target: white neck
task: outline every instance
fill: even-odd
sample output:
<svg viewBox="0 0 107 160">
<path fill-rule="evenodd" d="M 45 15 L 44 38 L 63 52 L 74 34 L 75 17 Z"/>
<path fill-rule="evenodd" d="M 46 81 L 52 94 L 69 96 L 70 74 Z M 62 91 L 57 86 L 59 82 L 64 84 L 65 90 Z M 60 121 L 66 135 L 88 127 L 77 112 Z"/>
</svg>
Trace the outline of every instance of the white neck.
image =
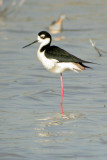
<svg viewBox="0 0 107 160">
<path fill-rule="evenodd" d="M 39 42 L 41 43 L 39 47 L 39 50 L 37 51 L 40 51 L 42 47 L 43 47 L 50 43 L 50 38 L 46 38 L 45 40 L 41 40 L 40 38 Z"/>
</svg>

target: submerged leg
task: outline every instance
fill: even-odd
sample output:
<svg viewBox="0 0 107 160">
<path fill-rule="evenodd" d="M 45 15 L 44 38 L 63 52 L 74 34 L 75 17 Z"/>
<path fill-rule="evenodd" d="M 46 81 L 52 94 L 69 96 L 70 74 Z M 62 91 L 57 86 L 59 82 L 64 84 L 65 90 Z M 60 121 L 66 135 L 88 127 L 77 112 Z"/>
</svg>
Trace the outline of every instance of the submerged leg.
<svg viewBox="0 0 107 160">
<path fill-rule="evenodd" d="M 61 110 L 61 114 L 63 114 L 63 105 L 62 107 L 63 98 L 64 90 L 63 85 L 63 81 L 62 72 L 60 78 L 61 76 L 61 105 L 60 106 Z"/>
</svg>

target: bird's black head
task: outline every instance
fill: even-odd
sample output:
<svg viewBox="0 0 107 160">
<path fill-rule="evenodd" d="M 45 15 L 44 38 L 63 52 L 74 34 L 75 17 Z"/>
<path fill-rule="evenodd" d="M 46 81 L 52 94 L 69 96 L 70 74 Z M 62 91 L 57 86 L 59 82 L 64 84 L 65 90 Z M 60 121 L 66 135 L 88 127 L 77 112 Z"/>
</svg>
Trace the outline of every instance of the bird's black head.
<svg viewBox="0 0 107 160">
<path fill-rule="evenodd" d="M 42 52 L 47 49 L 50 45 L 52 40 L 51 36 L 48 32 L 44 31 L 40 31 L 42 32 L 39 32 L 37 39 L 40 44 L 41 42 L 41 47 L 40 51 Z"/>
<path fill-rule="evenodd" d="M 48 40 L 46 39 L 50 40 L 51 43 L 52 38 L 50 34 L 46 31 L 42 31 L 38 33 L 38 41 L 41 42 Z"/>
</svg>

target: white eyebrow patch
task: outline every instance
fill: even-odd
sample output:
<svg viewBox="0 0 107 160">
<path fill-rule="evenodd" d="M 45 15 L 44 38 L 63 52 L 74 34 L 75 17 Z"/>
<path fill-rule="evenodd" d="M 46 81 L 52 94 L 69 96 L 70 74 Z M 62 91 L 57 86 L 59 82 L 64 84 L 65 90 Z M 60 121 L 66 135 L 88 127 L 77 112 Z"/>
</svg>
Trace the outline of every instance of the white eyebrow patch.
<svg viewBox="0 0 107 160">
<path fill-rule="evenodd" d="M 43 34 L 39 37 L 44 38 L 45 38 L 45 35 Z"/>
</svg>

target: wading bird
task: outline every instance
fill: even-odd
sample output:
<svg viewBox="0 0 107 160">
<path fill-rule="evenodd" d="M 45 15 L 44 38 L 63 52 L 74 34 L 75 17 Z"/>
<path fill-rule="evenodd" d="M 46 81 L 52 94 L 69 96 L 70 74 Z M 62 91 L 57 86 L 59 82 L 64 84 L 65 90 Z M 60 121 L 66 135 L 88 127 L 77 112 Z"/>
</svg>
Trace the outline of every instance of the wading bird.
<svg viewBox="0 0 107 160">
<path fill-rule="evenodd" d="M 51 72 L 60 74 L 61 80 L 61 112 L 63 115 L 63 109 L 62 105 L 64 90 L 63 83 L 63 79 L 62 74 L 63 72 L 68 70 L 72 70 L 76 72 L 79 72 L 86 69 L 87 68 L 92 68 L 82 64 L 85 63 L 91 63 L 93 62 L 86 61 L 79 58 L 69 53 L 63 49 L 58 47 L 59 46 L 51 46 L 52 37 L 51 36 L 48 32 L 44 31 L 40 31 L 42 32 L 38 33 L 37 40 L 23 47 L 24 48 L 29 46 L 37 42 L 41 43 L 40 44 L 39 48 L 37 52 L 37 56 L 38 58 L 45 68 Z"/>
</svg>

